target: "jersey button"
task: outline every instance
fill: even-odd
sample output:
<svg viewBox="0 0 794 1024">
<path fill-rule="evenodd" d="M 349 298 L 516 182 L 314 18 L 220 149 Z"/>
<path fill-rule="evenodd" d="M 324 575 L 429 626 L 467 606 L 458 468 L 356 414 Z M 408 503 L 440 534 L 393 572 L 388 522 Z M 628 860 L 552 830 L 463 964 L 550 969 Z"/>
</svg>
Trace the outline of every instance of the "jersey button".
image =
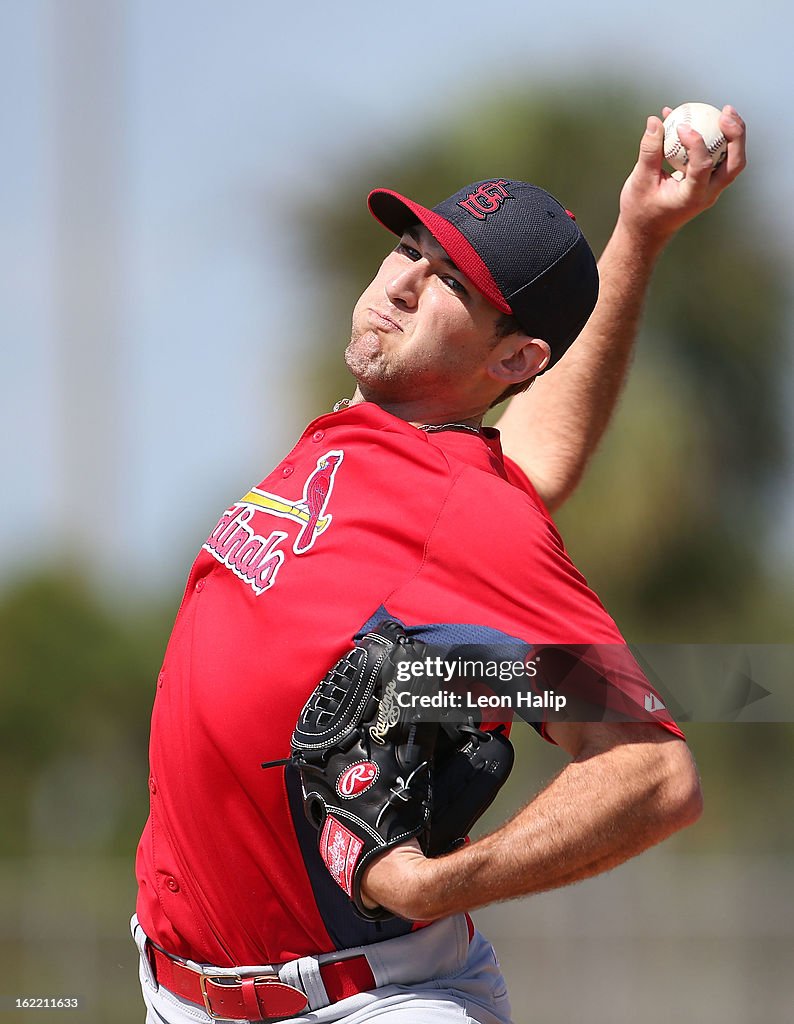
<svg viewBox="0 0 794 1024">
<path fill-rule="evenodd" d="M 314 432 L 312 438 L 313 442 L 318 443 L 324 438 L 325 435 L 323 430 L 318 430 Z"/>
<path fill-rule="evenodd" d="M 154 795 L 157 791 L 156 781 L 152 778 L 150 778 L 149 782 L 149 786 L 150 792 Z"/>
<path fill-rule="evenodd" d="M 177 894 L 180 890 L 180 886 L 176 879 L 172 876 L 168 876 L 165 881 L 166 887 L 172 892 Z"/>
<path fill-rule="evenodd" d="M 162 687 L 164 681 L 164 677 L 165 673 L 161 671 L 158 676 L 158 678 L 157 683 L 158 687 Z"/>
<path fill-rule="evenodd" d="M 205 580 L 202 578 L 197 581 L 194 589 L 198 592 L 202 591 L 205 585 Z"/>
<path fill-rule="evenodd" d="M 282 470 L 282 476 L 285 478 L 289 477 L 294 471 L 294 467 L 290 465 L 286 465 Z"/>
</svg>

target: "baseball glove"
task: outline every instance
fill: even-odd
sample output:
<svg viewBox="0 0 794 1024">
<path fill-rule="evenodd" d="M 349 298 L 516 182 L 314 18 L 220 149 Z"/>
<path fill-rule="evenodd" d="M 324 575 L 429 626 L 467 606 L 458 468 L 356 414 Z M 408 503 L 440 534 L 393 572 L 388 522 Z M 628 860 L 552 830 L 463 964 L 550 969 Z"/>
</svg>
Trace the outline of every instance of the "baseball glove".
<svg viewBox="0 0 794 1024">
<path fill-rule="evenodd" d="M 426 711 L 401 706 L 400 693 L 416 692 L 416 681 L 400 683 L 398 665 L 422 657 L 425 645 L 409 639 L 397 623 L 387 621 L 366 636 L 326 674 L 303 708 L 291 740 L 292 760 L 300 772 L 306 817 L 319 831 L 319 851 L 329 871 L 365 919 L 378 920 L 393 916 L 381 908 L 370 910 L 362 903 L 360 891 L 361 878 L 367 864 L 390 848 L 425 832 L 431 820 L 431 765 L 439 724 L 428 719 Z"/>
<path fill-rule="evenodd" d="M 412 698 L 438 689 L 424 677 L 417 678 L 401 667 L 425 658 L 430 649 L 423 643 L 407 636 L 401 624 L 386 620 L 369 633 L 325 675 L 305 704 L 292 736 L 290 759 L 300 773 L 305 815 L 318 832 L 319 852 L 333 878 L 352 900 L 359 914 L 369 920 L 382 920 L 394 916 L 384 908 L 367 909 L 360 896 L 361 879 L 366 866 L 393 846 L 415 837 L 428 857 L 456 847 L 493 799 L 511 770 L 513 758 L 512 744 L 499 731 L 483 732 L 471 718 L 462 724 L 451 721 L 436 708 L 420 708 Z"/>
<path fill-rule="evenodd" d="M 430 828 L 420 842 L 426 856 L 431 857 L 453 850 L 464 842 L 475 823 L 491 804 L 512 770 L 514 759 L 514 750 L 501 725 L 494 729 L 484 730 L 477 727 L 474 718 L 462 724 L 450 723 L 442 725 L 436 745 L 432 789 L 432 812 Z"/>
</svg>

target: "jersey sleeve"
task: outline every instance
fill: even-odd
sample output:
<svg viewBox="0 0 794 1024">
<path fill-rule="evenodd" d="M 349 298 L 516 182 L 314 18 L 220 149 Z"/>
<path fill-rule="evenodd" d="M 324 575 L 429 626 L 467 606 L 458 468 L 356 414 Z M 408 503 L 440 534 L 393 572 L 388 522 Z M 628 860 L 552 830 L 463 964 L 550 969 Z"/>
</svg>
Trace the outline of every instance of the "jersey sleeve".
<svg viewBox="0 0 794 1024">
<path fill-rule="evenodd" d="M 524 643 L 540 655 L 549 679 L 566 682 L 581 716 L 569 720 L 617 720 L 651 721 L 682 737 L 663 702 L 637 664 L 614 621 L 571 560 L 559 534 L 534 489 L 467 469 L 455 480 L 426 544 L 423 561 L 416 574 L 388 598 L 387 610 L 409 626 L 432 622 L 440 640 L 439 623 L 449 624 L 450 636 L 461 637 L 461 630 L 475 630 L 480 644 L 487 636 L 495 646 Z"/>
</svg>

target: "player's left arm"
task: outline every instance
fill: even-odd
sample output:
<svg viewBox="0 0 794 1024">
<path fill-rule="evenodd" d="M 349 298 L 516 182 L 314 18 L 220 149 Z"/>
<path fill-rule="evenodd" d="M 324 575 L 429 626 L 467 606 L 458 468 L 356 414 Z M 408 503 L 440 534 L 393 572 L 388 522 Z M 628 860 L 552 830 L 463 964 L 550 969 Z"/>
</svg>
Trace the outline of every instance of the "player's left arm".
<svg viewBox="0 0 794 1024">
<path fill-rule="evenodd" d="M 499 901 L 561 887 L 612 868 L 697 820 L 703 807 L 697 771 L 686 743 L 658 725 L 631 723 L 551 723 L 548 734 L 573 757 L 556 779 L 500 829 L 446 856 L 426 860 L 416 843 L 398 847 L 374 863 L 364 877 L 363 892 L 368 898 L 411 920 L 432 920 Z"/>
<path fill-rule="evenodd" d="M 501 431 L 504 452 L 524 470 L 551 511 L 559 507 L 575 489 L 612 415 L 628 371 L 645 295 L 654 265 L 666 244 L 684 224 L 712 205 L 745 166 L 745 124 L 732 106 L 724 107 L 719 124 L 728 141 L 727 159 L 712 173 L 711 159 L 699 133 L 681 127 L 680 136 L 690 157 L 686 177 L 678 182 L 663 170 L 663 130 L 660 118 L 650 117 L 640 145 L 638 161 L 621 191 L 619 216 L 611 238 L 599 262 L 600 292 L 597 307 L 580 336 L 557 365 L 537 379 L 528 392 L 513 397 L 496 425 Z"/>
</svg>

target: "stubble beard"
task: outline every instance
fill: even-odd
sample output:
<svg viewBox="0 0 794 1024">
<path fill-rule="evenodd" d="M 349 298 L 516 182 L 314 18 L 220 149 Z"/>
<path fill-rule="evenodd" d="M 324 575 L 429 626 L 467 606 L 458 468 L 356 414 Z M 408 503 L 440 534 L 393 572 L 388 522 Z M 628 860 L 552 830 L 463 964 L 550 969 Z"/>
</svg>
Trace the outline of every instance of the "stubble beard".
<svg viewBox="0 0 794 1024">
<path fill-rule="evenodd" d="M 375 401 L 392 399 L 399 396 L 404 391 L 409 374 L 401 367 L 390 361 L 383 348 L 376 332 L 370 329 L 358 330 L 354 329 L 344 354 L 346 366 L 357 382 L 360 392 L 369 400 Z"/>
</svg>

